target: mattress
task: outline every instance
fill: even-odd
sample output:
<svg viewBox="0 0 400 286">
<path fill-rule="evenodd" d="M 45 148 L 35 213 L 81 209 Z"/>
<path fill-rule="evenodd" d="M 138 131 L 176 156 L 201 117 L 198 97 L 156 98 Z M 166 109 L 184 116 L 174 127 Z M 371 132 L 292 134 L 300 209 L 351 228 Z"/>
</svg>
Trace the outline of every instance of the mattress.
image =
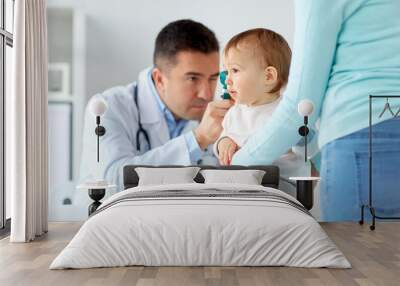
<svg viewBox="0 0 400 286">
<path fill-rule="evenodd" d="M 109 197 L 82 226 L 75 236 L 50 265 L 50 269 L 112 267 L 137 265 L 152 266 L 277 266 L 351 268 L 350 264 L 343 254 L 330 239 L 318 223 L 301 204 L 292 197 L 276 189 L 254 185 L 230 184 L 206 184 L 193 183 L 187 184 L 140 186 L 128 189 Z"/>
</svg>

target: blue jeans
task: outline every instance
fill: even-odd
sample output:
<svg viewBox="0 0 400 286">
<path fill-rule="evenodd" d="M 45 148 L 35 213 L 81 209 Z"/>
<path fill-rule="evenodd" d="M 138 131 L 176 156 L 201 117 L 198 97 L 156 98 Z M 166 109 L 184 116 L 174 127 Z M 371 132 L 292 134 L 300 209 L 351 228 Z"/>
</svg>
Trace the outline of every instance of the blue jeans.
<svg viewBox="0 0 400 286">
<path fill-rule="evenodd" d="M 361 204 L 368 204 L 368 163 L 369 129 L 366 128 L 328 143 L 322 149 L 320 196 L 321 217 L 322 221 L 358 221 L 360 217 L 360 210 Z M 372 195 L 372 203 L 378 216 L 400 216 L 400 117 L 396 117 L 372 126 L 372 159 L 372 184 L 373 188 Z M 365 212 L 367 219 L 371 218 L 369 211 L 366 207 Z"/>
</svg>

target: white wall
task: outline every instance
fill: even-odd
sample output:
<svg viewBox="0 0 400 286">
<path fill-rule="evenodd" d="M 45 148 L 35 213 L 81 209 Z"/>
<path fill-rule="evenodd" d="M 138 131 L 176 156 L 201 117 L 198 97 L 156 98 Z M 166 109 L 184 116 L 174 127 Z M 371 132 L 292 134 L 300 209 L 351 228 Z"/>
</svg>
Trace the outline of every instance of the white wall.
<svg viewBox="0 0 400 286">
<path fill-rule="evenodd" d="M 152 64 L 152 55 L 155 38 L 160 29 L 171 21 L 184 18 L 190 18 L 203 23 L 215 32 L 222 46 L 234 35 L 249 28 L 264 27 L 272 29 L 283 35 L 291 45 L 293 38 L 294 23 L 293 0 L 246 0 L 232 0 L 228 2 L 211 0 L 195 0 L 191 1 L 183 0 L 149 0 L 145 1 L 127 0 L 112 1 L 106 0 L 49 0 L 49 4 L 57 4 L 68 3 L 68 5 L 82 8 L 86 14 L 87 30 L 87 43 L 86 65 L 87 71 L 87 97 L 114 85 L 128 83 L 134 80 L 140 70 Z"/>
<path fill-rule="evenodd" d="M 271 0 L 232 0 L 228 2 L 223 1 L 207 0 L 200 1 L 174 0 L 167 1 L 163 0 L 133 1 L 86 0 L 85 5 L 87 16 L 87 86 L 88 96 L 116 84 L 125 84 L 136 79 L 137 73 L 142 69 L 152 64 L 152 56 L 155 38 L 160 29 L 171 21 L 184 18 L 190 18 L 203 23 L 214 31 L 223 47 L 232 36 L 247 29 L 257 27 L 266 27 L 281 33 L 291 44 L 293 36 L 293 8 L 292 0 L 275 1 Z"/>
</svg>

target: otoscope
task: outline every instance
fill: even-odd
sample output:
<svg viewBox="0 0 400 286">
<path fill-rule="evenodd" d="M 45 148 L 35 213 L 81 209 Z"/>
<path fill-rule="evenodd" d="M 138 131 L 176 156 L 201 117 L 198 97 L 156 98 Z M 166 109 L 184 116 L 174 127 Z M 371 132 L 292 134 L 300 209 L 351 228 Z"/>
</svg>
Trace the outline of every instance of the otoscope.
<svg viewBox="0 0 400 286">
<path fill-rule="evenodd" d="M 227 99 L 229 100 L 231 98 L 227 90 L 227 86 L 226 81 L 227 71 L 224 71 L 220 72 L 220 81 L 223 87 L 223 94 L 221 96 L 222 99 Z"/>
</svg>

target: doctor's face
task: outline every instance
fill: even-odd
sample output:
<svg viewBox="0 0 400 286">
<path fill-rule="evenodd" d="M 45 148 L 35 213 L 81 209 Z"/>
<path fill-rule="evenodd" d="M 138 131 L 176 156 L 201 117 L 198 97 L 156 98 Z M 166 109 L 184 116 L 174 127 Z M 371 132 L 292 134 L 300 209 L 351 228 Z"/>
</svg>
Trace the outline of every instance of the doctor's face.
<svg viewBox="0 0 400 286">
<path fill-rule="evenodd" d="M 176 57 L 176 62 L 169 67 L 162 70 L 155 68 L 152 75 L 157 89 L 162 100 L 174 115 L 176 119 L 197 120 L 201 119 L 206 109 L 208 103 L 213 100 L 219 74 L 219 54 L 216 52 L 206 54 L 198 52 L 184 51 L 178 53 Z"/>
</svg>

